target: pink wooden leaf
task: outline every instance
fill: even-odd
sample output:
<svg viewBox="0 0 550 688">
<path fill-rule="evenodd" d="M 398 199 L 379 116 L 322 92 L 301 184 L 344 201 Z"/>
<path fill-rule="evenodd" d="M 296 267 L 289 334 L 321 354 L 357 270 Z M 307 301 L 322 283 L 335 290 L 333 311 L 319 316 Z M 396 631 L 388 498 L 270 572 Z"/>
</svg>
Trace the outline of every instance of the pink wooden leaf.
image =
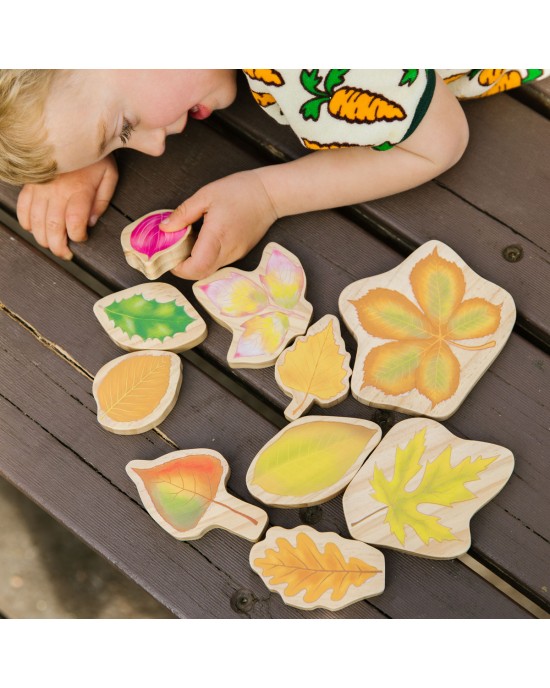
<svg viewBox="0 0 550 688">
<path fill-rule="evenodd" d="M 293 308 L 298 302 L 303 293 L 305 284 L 305 278 L 302 266 L 291 261 L 285 254 L 275 249 L 272 253 L 265 268 L 265 275 L 260 275 L 260 279 L 264 286 L 269 292 L 274 302 L 286 308 Z"/>
<path fill-rule="evenodd" d="M 264 309 L 268 302 L 267 294 L 261 287 L 247 277 L 235 272 L 230 272 L 228 277 L 210 282 L 199 287 L 215 305 L 221 314 L 233 317 L 240 317 L 256 313 Z"/>
<path fill-rule="evenodd" d="M 164 232 L 159 227 L 160 222 L 172 213 L 166 212 L 164 213 L 155 213 L 150 215 L 141 221 L 132 231 L 130 237 L 130 243 L 133 249 L 138 252 L 147 255 L 148 260 L 155 254 L 172 246 L 185 236 L 189 230 L 189 226 L 183 229 L 175 232 Z"/>
</svg>

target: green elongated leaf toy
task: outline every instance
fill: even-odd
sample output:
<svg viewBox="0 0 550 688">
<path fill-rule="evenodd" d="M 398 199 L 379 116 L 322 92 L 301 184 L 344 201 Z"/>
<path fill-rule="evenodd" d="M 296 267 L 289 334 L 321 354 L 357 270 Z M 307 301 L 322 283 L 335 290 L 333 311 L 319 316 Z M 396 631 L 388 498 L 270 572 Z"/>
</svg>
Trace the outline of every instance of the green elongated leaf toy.
<svg viewBox="0 0 550 688">
<path fill-rule="evenodd" d="M 129 351 L 148 349 L 159 349 L 177 352 L 188 349 L 204 340 L 206 336 L 206 324 L 192 305 L 179 291 L 170 285 L 156 282 L 143 284 L 111 295 L 100 300 L 94 306 L 94 313 L 108 334 L 118 346 Z"/>
<path fill-rule="evenodd" d="M 105 312 L 114 325 L 118 327 L 130 337 L 137 335 L 143 339 L 157 338 L 162 341 L 167 337 L 172 337 L 179 332 L 185 332 L 187 328 L 195 319 L 189 316 L 183 306 L 177 305 L 175 300 L 164 303 L 145 299 L 142 294 L 136 294 L 119 302 L 113 301 L 110 305 L 105 307 Z"/>
</svg>

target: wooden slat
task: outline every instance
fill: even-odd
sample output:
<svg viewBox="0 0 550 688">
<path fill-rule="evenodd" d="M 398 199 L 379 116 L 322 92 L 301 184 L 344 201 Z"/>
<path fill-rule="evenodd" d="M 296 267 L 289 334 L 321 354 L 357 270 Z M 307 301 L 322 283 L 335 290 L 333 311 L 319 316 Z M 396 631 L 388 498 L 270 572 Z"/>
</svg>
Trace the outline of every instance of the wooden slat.
<svg viewBox="0 0 550 688">
<path fill-rule="evenodd" d="M 95 296 L 50 262 L 35 255 L 27 245 L 2 231 L 0 235 L 0 295 L 6 307 L 65 352 L 62 357 L 30 330 L 2 313 L 0 350 L 5 417 L 10 419 L 2 428 L 2 446 L 10 448 L 0 457 L 2 473 L 179 615 L 232 616 L 229 599 L 238 587 L 252 590 L 259 601 L 254 605 L 251 616 L 299 616 L 357 618 L 385 615 L 405 617 L 526 616 L 523 611 L 459 562 L 434 562 L 387 552 L 388 583 L 386 592 L 371 603 L 359 603 L 337 613 L 302 612 L 283 606 L 276 595 L 269 595 L 246 562 L 250 544 L 223 531 L 212 531 L 194 543 L 178 543 L 161 530 L 138 505 L 136 490 L 123 469 L 128 459 L 153 458 L 172 449 L 155 432 L 125 437 L 105 432 L 96 422 L 90 380 L 66 360 L 72 355 L 83 369 L 93 372 L 119 352 L 96 321 L 91 311 Z M 228 488 L 240 497 L 251 500 L 244 486 L 244 477 L 252 456 L 277 429 L 186 361 L 181 398 L 160 430 L 182 447 L 209 446 L 226 455 L 233 469 Z M 339 497 L 323 506 L 318 530 L 333 530 L 347 536 Z M 299 511 L 270 509 L 270 522 L 289 527 L 300 524 Z M 210 602 L 205 596 L 211 585 L 215 588 Z M 36 456 L 40 456 L 40 469 L 36 470 Z"/>
<path fill-rule="evenodd" d="M 535 110 L 546 117 L 550 119 L 550 76 L 545 79 L 527 84 L 522 87 L 511 92 L 512 96 Z"/>
</svg>

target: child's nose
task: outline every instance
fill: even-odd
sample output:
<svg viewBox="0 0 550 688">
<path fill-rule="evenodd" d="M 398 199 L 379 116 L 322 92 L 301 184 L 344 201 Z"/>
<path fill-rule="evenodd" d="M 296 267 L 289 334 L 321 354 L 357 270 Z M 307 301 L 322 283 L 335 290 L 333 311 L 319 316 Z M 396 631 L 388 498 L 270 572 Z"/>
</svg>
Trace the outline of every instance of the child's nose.
<svg viewBox="0 0 550 688">
<path fill-rule="evenodd" d="M 158 156 L 162 155 L 165 149 L 165 143 L 166 133 L 164 129 L 160 128 L 146 132 L 140 132 L 140 136 L 136 136 L 134 148 L 146 154 L 153 156 Z"/>
</svg>

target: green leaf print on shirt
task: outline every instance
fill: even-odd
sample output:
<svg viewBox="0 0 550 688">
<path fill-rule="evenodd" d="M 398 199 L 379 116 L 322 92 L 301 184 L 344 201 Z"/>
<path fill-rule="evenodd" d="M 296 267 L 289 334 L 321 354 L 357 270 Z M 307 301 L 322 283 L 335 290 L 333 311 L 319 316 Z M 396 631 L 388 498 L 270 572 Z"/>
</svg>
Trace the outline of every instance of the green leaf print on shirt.
<svg viewBox="0 0 550 688">
<path fill-rule="evenodd" d="M 130 337 L 137 335 L 143 339 L 156 338 L 162 341 L 167 337 L 185 332 L 187 328 L 195 319 L 188 315 L 183 307 L 176 304 L 175 300 L 162 303 L 155 300 L 147 300 L 140 294 L 136 294 L 119 302 L 114 302 L 105 308 L 105 312 L 114 325 L 118 327 Z"/>
<path fill-rule="evenodd" d="M 402 86 L 406 85 L 410 87 L 416 80 L 419 74 L 419 69 L 403 69 L 404 74 L 398 86 Z"/>
</svg>

